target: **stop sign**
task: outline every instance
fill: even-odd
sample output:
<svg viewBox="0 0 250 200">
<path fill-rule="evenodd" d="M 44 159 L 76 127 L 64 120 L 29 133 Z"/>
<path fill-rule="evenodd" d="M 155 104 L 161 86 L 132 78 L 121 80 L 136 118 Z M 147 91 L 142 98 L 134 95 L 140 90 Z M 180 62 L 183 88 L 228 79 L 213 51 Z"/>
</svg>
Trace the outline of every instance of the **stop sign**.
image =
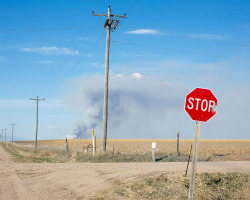
<svg viewBox="0 0 250 200">
<path fill-rule="evenodd" d="M 217 99 L 209 89 L 197 88 L 196 88 L 186 96 L 185 105 L 185 109 L 186 111 L 193 120 L 198 121 L 205 122 L 207 121 L 216 114 L 216 110 L 215 109 L 217 105 Z"/>
</svg>

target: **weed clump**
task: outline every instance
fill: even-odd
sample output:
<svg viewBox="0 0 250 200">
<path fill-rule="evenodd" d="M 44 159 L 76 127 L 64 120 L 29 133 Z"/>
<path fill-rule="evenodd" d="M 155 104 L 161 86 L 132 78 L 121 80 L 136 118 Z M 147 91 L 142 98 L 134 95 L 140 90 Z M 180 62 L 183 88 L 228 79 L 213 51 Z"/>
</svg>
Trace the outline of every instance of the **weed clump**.
<svg viewBox="0 0 250 200">
<path fill-rule="evenodd" d="M 157 200 L 166 199 L 174 199 L 176 200 L 187 199 L 188 195 L 189 187 L 189 178 L 182 176 L 174 177 L 167 174 L 163 174 L 156 177 L 148 177 L 128 183 L 120 181 L 114 183 L 114 191 L 107 191 L 107 196 L 103 196 L 104 199 L 112 199 L 112 197 L 117 197 L 113 199 L 159 199 Z M 195 190 L 194 199 L 214 200 L 239 199 L 244 200 L 248 200 L 250 196 L 249 195 L 250 181 L 249 183 L 250 174 L 234 173 L 212 173 L 205 173 L 203 174 L 198 174 L 196 177 L 196 183 Z"/>
</svg>

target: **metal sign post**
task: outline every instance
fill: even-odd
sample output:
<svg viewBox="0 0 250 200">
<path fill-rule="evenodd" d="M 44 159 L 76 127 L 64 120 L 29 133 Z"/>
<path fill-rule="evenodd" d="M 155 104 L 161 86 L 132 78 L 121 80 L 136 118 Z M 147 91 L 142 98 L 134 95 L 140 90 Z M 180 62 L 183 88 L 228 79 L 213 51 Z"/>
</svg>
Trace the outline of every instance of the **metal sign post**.
<svg viewBox="0 0 250 200">
<path fill-rule="evenodd" d="M 197 121 L 196 124 L 195 138 L 194 151 L 192 162 L 193 163 L 192 168 L 192 172 L 190 182 L 189 191 L 188 200 L 193 200 L 194 196 L 195 179 L 196 173 L 196 169 L 198 154 L 198 149 L 200 133 L 201 122 Z"/>
<path fill-rule="evenodd" d="M 192 172 L 190 181 L 189 190 L 188 200 L 192 200 L 194 199 L 195 177 L 196 173 L 196 169 L 198 154 L 198 149 L 200 133 L 201 122 L 206 122 L 216 114 L 217 100 L 215 96 L 213 94 L 209 89 L 200 88 L 196 88 L 186 96 L 185 105 L 185 109 L 186 111 L 192 119 L 192 120 L 196 121 L 195 142 L 194 146 L 194 150 L 192 162 Z"/>
</svg>

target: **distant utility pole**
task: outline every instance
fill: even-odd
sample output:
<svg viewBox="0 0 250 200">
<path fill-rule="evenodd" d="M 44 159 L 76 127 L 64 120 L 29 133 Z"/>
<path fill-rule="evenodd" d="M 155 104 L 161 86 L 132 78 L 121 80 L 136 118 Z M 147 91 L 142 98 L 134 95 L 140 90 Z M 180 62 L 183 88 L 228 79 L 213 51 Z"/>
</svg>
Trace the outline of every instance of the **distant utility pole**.
<svg viewBox="0 0 250 200">
<path fill-rule="evenodd" d="M 13 143 L 13 139 L 14 127 L 16 124 L 9 124 L 12 125 L 12 145 Z"/>
<path fill-rule="evenodd" d="M 2 141 L 3 143 L 3 139 L 4 135 L 3 137 L 3 131 L 5 130 L 2 130 Z"/>
<path fill-rule="evenodd" d="M 6 141 L 6 130 L 8 129 L 4 129 L 5 131 L 5 143 Z"/>
<path fill-rule="evenodd" d="M 36 142 L 35 146 L 37 149 L 37 142 L 38 128 L 38 102 L 42 100 L 46 101 L 45 100 L 45 98 L 43 99 L 39 99 L 38 95 L 36 99 L 29 98 L 31 99 L 29 100 L 33 100 L 37 101 L 37 107 L 36 120 Z"/>
<path fill-rule="evenodd" d="M 106 45 L 105 70 L 105 76 L 104 95 L 104 101 L 103 120 L 103 151 L 106 152 L 107 131 L 107 127 L 108 109 L 108 86 L 109 68 L 109 55 L 110 37 L 110 30 L 115 30 L 119 22 L 119 20 L 115 20 L 112 18 L 117 17 L 127 18 L 126 17 L 126 15 L 111 15 L 111 10 L 109 5 L 108 10 L 108 14 L 95 14 L 93 10 L 92 15 L 97 16 L 106 16 L 107 18 L 105 23 L 103 27 L 107 29 Z"/>
</svg>

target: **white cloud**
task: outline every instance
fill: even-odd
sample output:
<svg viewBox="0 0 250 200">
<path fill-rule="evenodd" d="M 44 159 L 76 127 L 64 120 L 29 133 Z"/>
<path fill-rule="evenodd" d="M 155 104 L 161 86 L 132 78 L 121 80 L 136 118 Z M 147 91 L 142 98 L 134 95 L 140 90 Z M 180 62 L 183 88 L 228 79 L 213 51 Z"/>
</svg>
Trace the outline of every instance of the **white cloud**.
<svg viewBox="0 0 250 200">
<path fill-rule="evenodd" d="M 212 40 L 223 40 L 228 39 L 228 36 L 224 35 L 210 34 L 187 34 L 187 38 L 188 37 L 192 39 L 197 39 Z"/>
<path fill-rule="evenodd" d="M 179 33 L 181 32 L 173 33 L 167 33 L 163 32 L 153 29 L 137 29 L 139 30 L 135 30 L 126 32 L 126 33 L 131 34 L 141 34 L 154 35 L 159 34 L 167 36 L 178 37 L 184 37 L 192 39 L 196 39 L 211 40 L 225 40 L 229 38 L 229 36 L 227 35 L 220 34 L 216 34 L 198 33 Z M 137 54 L 140 56 L 142 55 Z"/>
<path fill-rule="evenodd" d="M 158 34 L 161 32 L 153 29 L 137 29 L 139 30 L 135 30 L 126 32 L 126 33 L 131 34 L 142 34 L 153 35 Z"/>
<path fill-rule="evenodd" d="M 116 77 L 121 78 L 125 76 L 121 74 L 117 74 L 114 76 L 118 76 Z"/>
<path fill-rule="evenodd" d="M 142 74 L 138 73 L 133 73 L 131 76 L 132 78 L 141 79 L 144 77 Z"/>
<path fill-rule="evenodd" d="M 73 51 L 68 48 L 64 47 L 60 47 L 51 46 L 49 47 L 30 48 L 22 48 L 21 50 L 25 52 L 30 52 L 39 54 L 54 55 L 77 55 L 79 54 L 78 50 Z"/>
</svg>

